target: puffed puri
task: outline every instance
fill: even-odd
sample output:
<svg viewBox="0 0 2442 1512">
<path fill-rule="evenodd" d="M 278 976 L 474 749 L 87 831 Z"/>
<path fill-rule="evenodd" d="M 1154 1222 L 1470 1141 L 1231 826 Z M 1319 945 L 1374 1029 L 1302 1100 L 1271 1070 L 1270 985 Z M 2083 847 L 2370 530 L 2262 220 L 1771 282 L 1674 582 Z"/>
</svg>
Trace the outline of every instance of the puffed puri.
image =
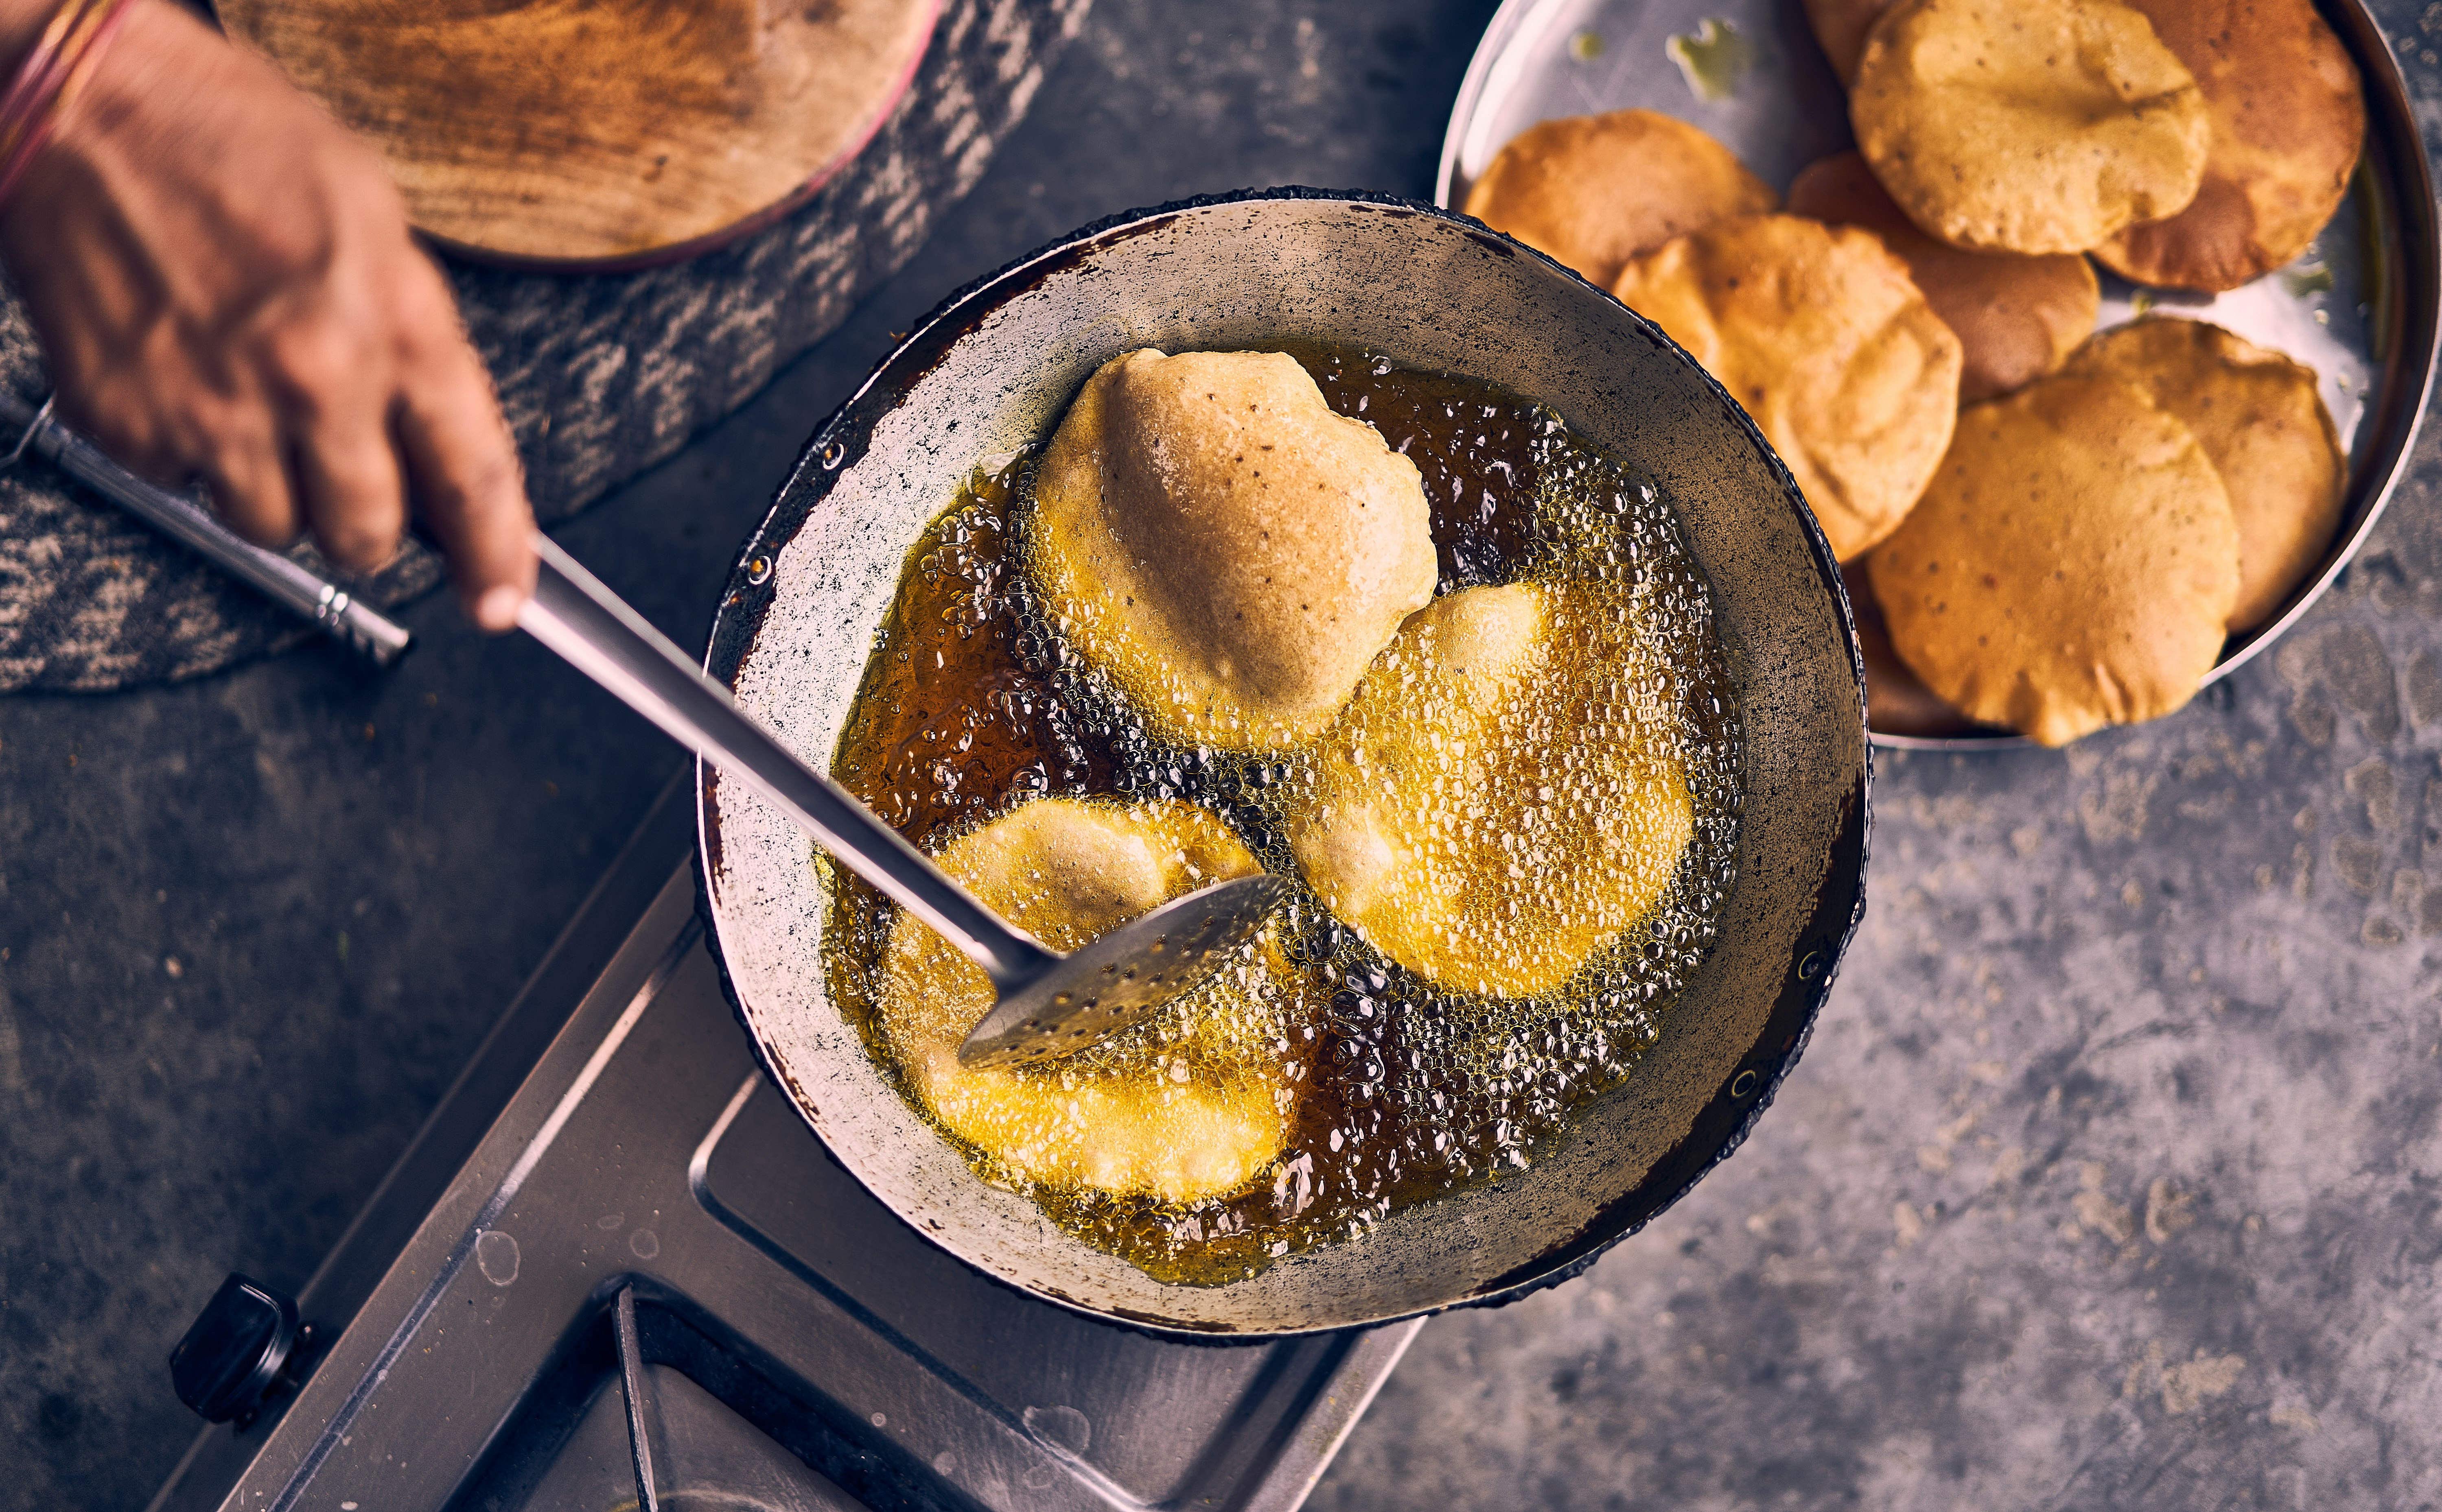
<svg viewBox="0 0 2442 1512">
<path fill-rule="evenodd" d="M 2095 338 L 2070 361 L 2069 372 L 2114 375 L 2145 391 L 2156 404 L 2190 427 L 2228 490 L 2240 546 L 2240 592 L 2229 624 L 2233 632 L 2248 630 L 2269 620 L 2326 553 L 2342 517 L 2347 461 L 2312 369 L 2205 321 L 2156 316 L 2124 325 Z"/>
<path fill-rule="evenodd" d="M 1765 215 L 1726 220 L 1629 262 L 1613 290 L 1623 302 L 1660 326 L 1724 386 L 1787 464 L 1840 561 L 1853 560 L 1897 528 L 1940 464 L 1956 418 L 1962 361 L 1961 342 L 1932 309 L 1903 261 L 1871 232 L 1792 215 Z"/>
<path fill-rule="evenodd" d="M 958 1064 L 957 1048 L 993 1004 L 993 990 L 979 968 L 922 922 L 902 913 L 892 926 L 879 1015 L 893 1058 L 932 1117 L 1012 1179 L 1184 1204 L 1222 1196 L 1246 1185 L 1285 1144 L 1303 1069 L 1288 1048 L 1290 1028 L 1310 1012 L 1304 980 L 1266 935 L 1246 965 L 1230 969 L 1148 1019 L 1073 1055 L 1038 1066 L 971 1068 Z M 1179 895 L 1260 869 L 1243 844 L 1217 816 L 1181 801 L 1137 805 L 1048 797 L 1032 800 L 952 841 L 937 858 L 943 869 L 1010 920 L 1056 949 L 1071 950 Z"/>
<path fill-rule="evenodd" d="M 1667 684 L 1631 607 L 1605 585 L 1560 579 L 1473 588 L 1445 596 L 1409 622 L 1311 759 L 1307 799 L 1285 825 L 1299 869 L 1332 912 L 1390 958 L 1444 989 L 1504 999 L 1555 993 L 1662 902 L 1691 842 L 1695 815 L 1684 757 L 1654 691 Z"/>
<path fill-rule="evenodd" d="M 1927 232 L 1962 247 L 2034 255 L 2087 252 L 2131 225 L 2176 214 L 2196 197 L 2213 132 L 2203 95 L 2193 74 L 2158 36 L 2144 13 L 2114 0 L 1902 0 L 1873 25 L 1853 82 L 1850 109 L 1860 150 L 1895 200 Z"/>
<path fill-rule="evenodd" d="M 1027 534 L 1027 563 L 1048 629 L 1087 666 L 1104 675 L 1157 739 L 1230 751 L 1281 751 L 1308 742 L 1329 725 L 1404 618 L 1431 600 L 1438 570 L 1419 470 L 1365 422 L 1335 413 L 1297 359 L 1282 353 L 1164 353 L 1145 348 L 1110 360 L 1089 379 L 1059 427 L 1037 473 Z"/>
<path fill-rule="evenodd" d="M 1894 204 L 1861 156 L 1852 151 L 1818 161 L 1800 172 L 1790 190 L 1791 212 L 1871 230 L 1904 262 L 1932 310 L 1959 337 L 1963 351 L 1959 400 L 1969 405 L 1999 396 L 2059 368 L 2094 330 L 2099 307 L 2099 284 L 2091 264 L 2085 256 L 2061 254 L 2038 258 L 1966 251 L 1925 234 Z"/>
<path fill-rule="evenodd" d="M 1469 190 L 1465 211 L 1550 255 L 1595 282 L 1609 286 L 1630 258 L 1730 216 L 1765 213 L 1780 209 L 1778 196 L 1720 142 L 1698 127 L 1649 110 L 1623 110 L 1540 121 L 1504 145 Z"/>
<path fill-rule="evenodd" d="M 2366 114 L 2358 73 L 2346 48 L 2308 0 L 2134 0 L 2170 48 L 2196 76 L 2212 123 L 2212 143 L 2198 191 L 2192 203 L 2168 218 L 2133 225 L 2095 249 L 2097 259 L 2135 282 L 2218 291 L 2235 288 L 2305 253 L 2341 205 L 2361 149 Z"/>
</svg>

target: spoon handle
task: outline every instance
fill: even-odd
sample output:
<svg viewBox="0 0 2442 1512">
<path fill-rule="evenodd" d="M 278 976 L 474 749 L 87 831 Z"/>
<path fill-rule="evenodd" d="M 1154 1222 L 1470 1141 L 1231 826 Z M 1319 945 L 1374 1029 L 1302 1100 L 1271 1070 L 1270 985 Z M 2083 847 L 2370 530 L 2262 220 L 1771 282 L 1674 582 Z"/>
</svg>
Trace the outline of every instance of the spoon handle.
<svg viewBox="0 0 2442 1512">
<path fill-rule="evenodd" d="M 781 809 L 835 857 L 961 949 L 1004 993 L 1036 977 L 1059 957 L 1002 920 L 845 790 L 796 757 L 682 652 L 554 542 L 538 531 L 533 540 L 540 564 L 536 592 L 519 614 L 519 627 L 688 749 Z"/>
<path fill-rule="evenodd" d="M 149 523 L 294 613 L 316 624 L 374 664 L 384 667 L 395 663 L 413 643 L 410 630 L 354 597 L 351 592 L 280 554 L 266 551 L 239 538 L 195 499 L 158 486 L 120 467 L 91 442 L 62 425 L 53 415 L 53 398 L 33 410 L 7 392 L 0 392 L 0 427 L 17 429 L 20 437 L 0 461 L 0 473 L 28 457 L 43 461 Z"/>
</svg>

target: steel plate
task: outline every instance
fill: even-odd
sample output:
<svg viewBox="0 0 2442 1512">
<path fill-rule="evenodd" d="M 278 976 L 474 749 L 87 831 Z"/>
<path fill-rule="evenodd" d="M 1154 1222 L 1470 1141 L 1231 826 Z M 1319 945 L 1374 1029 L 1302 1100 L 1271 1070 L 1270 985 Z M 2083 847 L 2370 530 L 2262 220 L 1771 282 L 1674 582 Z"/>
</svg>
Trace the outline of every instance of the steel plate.
<svg viewBox="0 0 2442 1512">
<path fill-rule="evenodd" d="M 2287 630 L 2344 571 L 2381 512 L 2411 451 L 2433 381 L 2442 266 L 2432 175 L 2404 82 L 2378 24 L 2363 4 L 2326 0 L 2320 8 L 2352 55 L 2363 81 L 2368 109 L 2367 142 L 2350 191 L 2330 225 L 2297 262 L 2223 295 L 2140 288 L 2102 269 L 2101 330 L 2151 311 L 2209 320 L 2313 368 L 2351 462 L 2342 522 L 2325 557 L 2265 626 L 2231 639 L 2206 683 L 2225 677 Z M 1723 142 L 1780 191 L 1805 165 L 1852 146 L 1844 92 L 1817 46 L 1797 0 L 1507 0 L 1487 28 L 1466 77 L 1445 138 L 1435 202 L 1455 209 L 1502 144 L 1542 118 L 1643 107 L 1694 123 Z M 1743 59 L 1724 98 L 1706 100 L 1672 51 L 1723 39 Z M 2022 737 L 1964 724 L 1957 734 L 1913 735 L 1875 728 L 1879 746 L 1984 751 L 2030 745 Z M 1894 659 L 1868 644 L 1869 676 L 1905 676 Z M 1872 639 L 1870 603 L 1859 603 L 1860 632 Z"/>
</svg>

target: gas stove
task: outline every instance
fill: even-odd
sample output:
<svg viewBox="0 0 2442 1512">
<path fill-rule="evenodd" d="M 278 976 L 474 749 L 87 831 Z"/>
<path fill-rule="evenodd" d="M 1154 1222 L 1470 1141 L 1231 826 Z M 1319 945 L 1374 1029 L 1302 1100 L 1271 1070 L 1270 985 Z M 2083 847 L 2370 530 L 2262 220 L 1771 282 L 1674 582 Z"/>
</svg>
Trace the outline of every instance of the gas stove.
<svg viewBox="0 0 2442 1512">
<path fill-rule="evenodd" d="M 1300 1504 L 1420 1324 L 1264 1342 L 1185 1342 L 1111 1327 L 1006 1288 L 930 1247 L 845 1174 L 755 1064 L 700 934 L 691 874 L 691 788 L 669 789 L 369 1205 L 294 1302 L 233 1279 L 190 1335 L 173 1365 L 182 1395 L 215 1417 L 152 1503 L 155 1510 L 430 1509 L 1290 1509 Z"/>
</svg>

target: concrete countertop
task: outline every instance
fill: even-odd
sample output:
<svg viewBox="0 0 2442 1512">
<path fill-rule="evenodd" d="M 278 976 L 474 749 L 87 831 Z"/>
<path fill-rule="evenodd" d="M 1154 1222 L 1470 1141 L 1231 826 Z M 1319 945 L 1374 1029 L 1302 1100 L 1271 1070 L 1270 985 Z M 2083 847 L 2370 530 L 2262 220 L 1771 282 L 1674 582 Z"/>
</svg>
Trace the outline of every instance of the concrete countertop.
<svg viewBox="0 0 2442 1512">
<path fill-rule="evenodd" d="M 2174 718 L 2053 753 L 1882 758 L 1869 915 L 1807 1055 L 1744 1150 L 1663 1219 L 1576 1281 L 1512 1306 L 1432 1321 L 1315 1495 L 1316 1507 L 2420 1507 L 2442 1498 L 2437 1277 L 2442 1218 L 2442 434 L 2432 434 L 2351 576 L 2283 645 Z M 193 1421 L 169 1393 L 165 1352 L 229 1267 L 293 1288 L 313 1269 L 679 761 L 675 750 L 528 643 L 475 637 L 439 598 L 410 612 L 424 647 L 386 679 L 315 648 L 186 685 L 104 697 L 0 700 L 0 1444 L 12 1446 L 0 1505 L 140 1506 L 185 1446 Z M 982 184 L 898 280 L 742 413 L 561 533 L 574 552 L 681 640 L 698 639 L 723 567 L 807 433 L 920 314 L 957 284 L 1090 218 L 1194 192 L 1290 181 L 1428 194 L 1446 112 L 1490 3 L 1104 0 Z M 2433 138 L 2442 121 L 2442 5 L 2379 0 Z"/>
</svg>

